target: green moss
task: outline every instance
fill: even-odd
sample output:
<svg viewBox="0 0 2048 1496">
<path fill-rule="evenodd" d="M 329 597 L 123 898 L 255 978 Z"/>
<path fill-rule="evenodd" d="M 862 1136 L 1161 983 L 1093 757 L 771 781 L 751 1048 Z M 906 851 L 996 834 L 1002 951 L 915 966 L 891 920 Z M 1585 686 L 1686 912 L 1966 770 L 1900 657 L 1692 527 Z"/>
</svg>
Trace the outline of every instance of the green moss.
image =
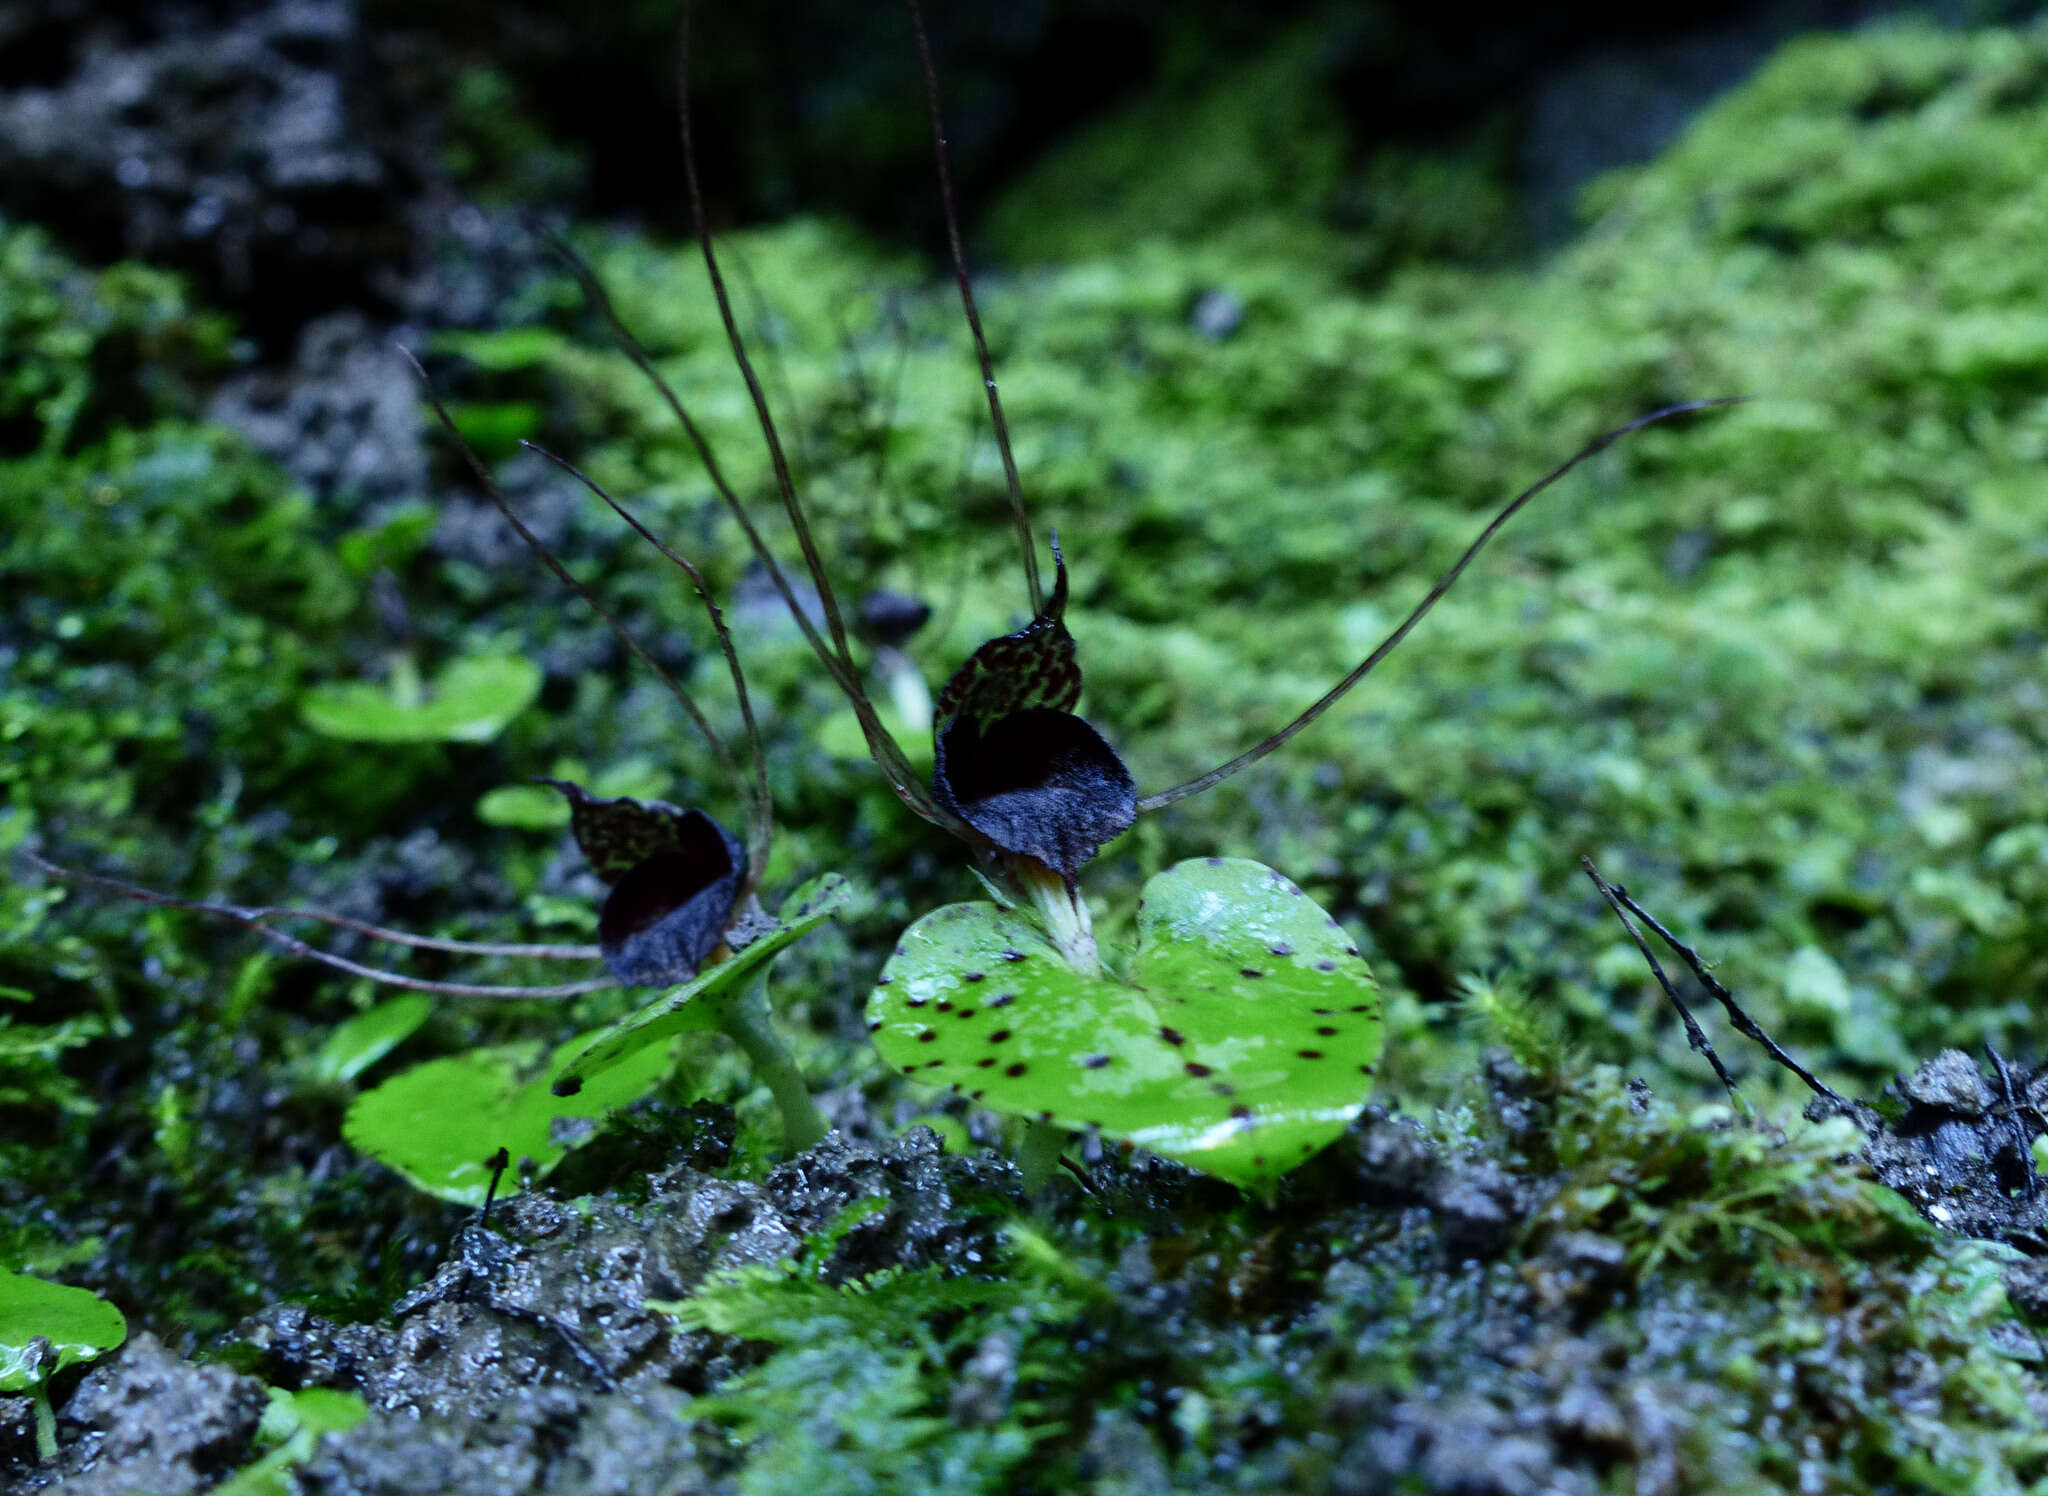
<svg viewBox="0 0 2048 1496">
<path fill-rule="evenodd" d="M 964 1287 L 919 1276 L 844 1313 L 853 1289 L 763 1277 L 841 1339 L 727 1330 L 781 1347 L 699 1410 L 736 1431 L 744 1482 L 833 1487 L 830 1462 L 973 1490 L 1039 1471 L 1046 1487 L 1360 1485 L 1457 1443 L 1501 1449 L 1543 1408 L 1545 1448 L 1615 1481 L 1636 1467 L 1733 1470 L 1727 1488 L 2021 1487 L 2044 1473 L 2022 1370 L 1986 1347 L 2005 1316 L 1986 1253 L 1935 1238 L 1834 1160 L 1841 1137 L 1730 1128 L 1634 953 L 1575 868 L 1583 851 L 1709 955 L 1764 1024 L 1845 1089 L 1866 1092 L 1917 1054 L 1990 1040 L 2031 1057 L 2048 957 L 2048 564 L 2038 474 L 2047 449 L 2048 37 L 1891 30 L 1793 44 L 1654 163 L 1594 185 L 1581 237 L 1542 263 L 1503 270 L 1421 256 L 1443 233 L 1346 224 L 1316 112 L 1256 62 L 1176 131 L 1163 101 L 989 210 L 1042 265 L 981 284 L 1027 490 L 1071 562 L 1088 704 L 1151 791 L 1206 768 L 1296 712 L 1375 642 L 1501 501 L 1597 431 L 1672 398 L 1747 392 L 1749 407 L 1632 438 L 1539 502 L 1380 675 L 1283 755 L 1140 826 L 1088 874 L 1105 911 L 1184 856 L 1253 855 L 1286 871 L 1363 941 L 1389 1003 L 1388 1085 L 1418 1121 L 1381 1120 L 1268 1211 L 1134 1164 L 1049 1231 L 1061 1282 L 1009 1262 Z M 448 560 L 415 510 L 340 536 L 272 469 L 189 416 L 226 333 L 153 271 L 83 271 L 19 229 L 1 238 L 0 845 L 37 844 L 187 890 L 393 903 L 426 927 L 527 934 L 588 916 L 562 889 L 544 827 L 472 805 L 561 762 L 654 765 L 638 793 L 730 805 L 654 692 L 540 572 Z M 73 1276 L 186 1344 L 280 1296 L 380 1315 L 452 1224 L 338 1148 L 349 1087 L 320 1046 L 370 998 L 187 916 L 0 887 L 0 984 L 33 1063 L 5 1080 L 0 1210 L 9 1257 L 49 1264 L 74 1237 L 104 1242 Z M 1024 608 L 1000 480 L 952 293 L 838 227 L 800 221 L 735 239 L 735 286 L 841 588 L 915 589 L 938 608 L 913 653 L 934 680 Z M 562 286 L 542 326 L 448 344 L 450 394 L 571 452 L 706 565 L 754 672 L 784 830 L 772 883 L 837 866 L 873 882 L 874 902 L 783 964 L 807 1074 L 859 1086 L 883 1116 L 931 1099 L 890 1079 L 857 1035 L 858 997 L 911 917 L 972 892 L 956 855 L 831 743 L 832 695 L 762 589 L 683 441 Z M 541 699 L 489 746 L 346 751 L 300 724 L 305 686 L 373 674 L 391 645 L 360 601 L 378 567 L 400 582 L 427 662 L 505 649 L 542 661 Z M 768 469 L 689 249 L 591 236 L 600 271 L 750 492 Z M 685 588 L 592 506 L 562 524 L 565 555 L 733 721 Z M 1119 195 L 1157 137 L 1215 150 L 1234 108 L 1282 121 L 1295 174 L 1250 194 L 1167 163 L 1128 232 L 1056 214 L 1061 191 Z M 601 997 L 566 1012 L 442 1010 L 359 1076 L 488 1043 L 555 1041 L 624 1012 Z M 1435 1188 L 1391 1177 L 1402 1136 L 1481 1195 L 1505 1179 L 1502 1237 L 1467 1253 Z M 1018 1307 L 1012 1397 L 953 1400 Z M 688 1060 L 669 1096 L 741 1097 L 739 1068 Z M 1463 1083 L 1504 1042 L 1527 1079 L 1505 1103 Z M 1765 1118 L 1793 1116 L 1790 1091 L 1724 1042 Z M 1226 338 L 1192 326 L 1190 309 L 1220 289 L 1243 310 Z M 1430 171 L 1391 160 L 1392 202 L 1428 200 Z M 1653 1079 L 1648 1101 L 1570 1054 Z"/>
</svg>

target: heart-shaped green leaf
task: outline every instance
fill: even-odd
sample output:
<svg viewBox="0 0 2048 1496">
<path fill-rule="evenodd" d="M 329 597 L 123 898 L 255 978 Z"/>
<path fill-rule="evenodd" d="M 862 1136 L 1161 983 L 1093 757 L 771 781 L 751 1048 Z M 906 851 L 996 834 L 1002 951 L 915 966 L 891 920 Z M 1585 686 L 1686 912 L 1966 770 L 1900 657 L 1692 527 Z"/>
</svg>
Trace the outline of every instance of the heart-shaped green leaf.
<svg viewBox="0 0 2048 1496">
<path fill-rule="evenodd" d="M 669 1069 L 672 1056 L 654 1048 L 615 1068 L 587 1093 L 565 1101 L 550 1093 L 549 1080 L 566 1057 L 577 1052 L 589 1036 L 578 1036 L 544 1057 L 544 1047 L 535 1041 L 478 1049 L 412 1067 L 357 1098 L 344 1117 L 343 1135 L 351 1145 L 385 1163 L 422 1190 L 454 1203 L 477 1206 L 485 1200 L 498 1148 L 507 1148 L 513 1160 L 531 1159 L 537 1178 L 552 1170 L 575 1144 L 596 1133 L 594 1123 L 649 1091 Z M 516 1190 L 516 1177 L 508 1175 L 500 1193 Z"/>
<path fill-rule="evenodd" d="M 28 1391 L 62 1368 L 91 1359 L 122 1343 L 126 1335 L 126 1321 L 118 1309 L 91 1291 L 45 1281 L 27 1274 L 0 1271 L 0 1394 Z M 33 1343 L 38 1339 L 49 1342 L 47 1352 Z"/>
<path fill-rule="evenodd" d="M 681 986 L 672 988 L 600 1032 L 557 1076 L 553 1088 L 557 1096 L 572 1096 L 593 1077 L 604 1072 L 645 1047 L 682 1032 L 716 1029 L 720 1024 L 719 1000 L 731 995 L 744 978 L 827 919 L 847 900 L 850 890 L 844 877 L 827 873 L 800 887 L 785 900 L 778 923 L 727 958 Z"/>
<path fill-rule="evenodd" d="M 1370 970 L 1340 926 L 1284 876 L 1254 861 L 1207 859 L 1180 863 L 1150 880 L 1141 897 L 1132 983 L 1076 972 L 1025 915 L 986 904 L 953 904 L 923 917 L 904 934 L 868 1005 L 869 1028 L 883 1057 L 905 1074 L 958 1091 L 991 1108 L 1078 1128 L 1092 1126 L 1244 1186 L 1271 1180 L 1300 1163 L 1338 1136 L 1366 1102 L 1382 1047 L 1381 1004 Z"/>
</svg>

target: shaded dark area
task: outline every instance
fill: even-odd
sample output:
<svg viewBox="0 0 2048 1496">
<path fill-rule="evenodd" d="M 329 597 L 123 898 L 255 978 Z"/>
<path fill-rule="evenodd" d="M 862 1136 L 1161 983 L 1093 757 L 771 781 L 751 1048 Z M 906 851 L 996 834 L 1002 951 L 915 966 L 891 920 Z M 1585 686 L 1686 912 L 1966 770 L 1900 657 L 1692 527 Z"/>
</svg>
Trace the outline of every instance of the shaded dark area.
<svg viewBox="0 0 2048 1496">
<path fill-rule="evenodd" d="M 532 253 L 471 200 L 565 217 L 615 216 L 679 235 L 686 229 L 674 108 L 675 8 L 668 3 L 399 6 L 385 0 L 155 5 L 17 0 L 0 8 L 0 211 L 49 225 L 90 262 L 135 255 L 188 271 L 275 359 L 306 321 L 343 308 L 463 326 L 489 310 L 490 263 Z M 1900 8 L 1865 0 L 1803 0 L 1622 10 L 1585 3 L 1539 8 L 1286 3 L 1059 0 L 1021 8 L 940 2 L 930 8 L 960 202 L 984 205 L 1060 140 L 1148 89 L 1192 92 L 1301 27 L 1317 36 L 1312 74 L 1340 106 L 1354 159 L 1387 145 L 1478 147 L 1533 193 L 1531 224 L 1554 231 L 1570 189 L 1595 171 L 1649 155 L 1698 107 L 1796 30 L 1854 24 Z M 931 249 L 940 234 L 924 114 L 907 25 L 894 7 L 807 0 L 762 19 L 735 7 L 700 6 L 692 80 L 710 214 L 722 226 L 807 212 L 847 215 L 884 240 Z M 1953 8 L 1978 23 L 2038 10 L 2026 0 Z"/>
</svg>

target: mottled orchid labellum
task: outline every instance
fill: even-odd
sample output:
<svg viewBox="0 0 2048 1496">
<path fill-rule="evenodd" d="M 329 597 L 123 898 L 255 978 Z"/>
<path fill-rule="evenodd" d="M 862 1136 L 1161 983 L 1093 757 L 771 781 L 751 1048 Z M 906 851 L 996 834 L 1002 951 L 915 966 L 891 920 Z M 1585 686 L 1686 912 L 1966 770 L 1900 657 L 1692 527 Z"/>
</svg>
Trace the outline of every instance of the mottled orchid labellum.
<svg viewBox="0 0 2048 1496">
<path fill-rule="evenodd" d="M 620 982 L 633 986 L 665 986 L 691 979 L 722 943 L 735 915 L 747 869 L 747 855 L 740 842 L 703 811 L 626 798 L 600 799 L 568 781 L 545 779 L 571 803 L 571 831 L 595 874 L 611 888 L 599 918 L 599 944 L 605 965 Z"/>
<path fill-rule="evenodd" d="M 1056 585 L 1044 609 L 1022 630 L 984 642 L 948 681 L 935 704 L 933 791 L 938 801 L 1002 853 L 1036 859 L 1071 887 L 1078 872 L 1104 843 L 1129 828 L 1136 816 L 1136 783 L 1119 756 L 1097 730 L 1073 713 L 1082 685 L 1075 643 L 1063 620 L 1069 581 L 1055 537 Z"/>
</svg>

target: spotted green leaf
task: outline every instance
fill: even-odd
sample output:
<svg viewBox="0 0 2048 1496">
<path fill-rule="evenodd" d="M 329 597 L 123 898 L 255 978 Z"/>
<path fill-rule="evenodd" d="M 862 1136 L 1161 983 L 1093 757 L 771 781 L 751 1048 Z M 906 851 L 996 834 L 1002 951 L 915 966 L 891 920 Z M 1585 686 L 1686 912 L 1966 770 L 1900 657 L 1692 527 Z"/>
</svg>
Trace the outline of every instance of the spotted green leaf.
<svg viewBox="0 0 2048 1496">
<path fill-rule="evenodd" d="M 720 1000 L 732 996 L 744 979 L 827 919 L 846 901 L 850 890 L 844 877 L 827 873 L 798 888 L 784 903 L 779 921 L 726 960 L 703 971 L 693 980 L 671 989 L 598 1033 L 557 1076 L 554 1085 L 556 1095 L 567 1096 L 644 1048 L 682 1032 L 715 1029 L 720 1026 Z"/>
<path fill-rule="evenodd" d="M 0 1271 L 0 1394 L 29 1391 L 66 1366 L 91 1360 L 122 1343 L 126 1335 L 125 1319 L 116 1307 L 88 1290 L 48 1282 L 27 1274 Z M 34 1343 L 47 1340 L 48 1350 Z"/>
<path fill-rule="evenodd" d="M 1143 889 L 1131 983 L 1075 971 L 1025 915 L 988 904 L 954 904 L 927 915 L 905 932 L 868 1005 L 869 1026 L 882 1056 L 909 1076 L 958 1091 L 989 1107 L 1131 1141 L 1240 1185 L 1256 1185 L 1287 1172 L 1337 1137 L 1366 1102 L 1382 1047 L 1381 1007 L 1375 981 L 1347 934 L 1288 879 L 1255 861 L 1210 859 L 1180 863 L 1155 877 Z"/>
<path fill-rule="evenodd" d="M 344 1117 L 343 1135 L 352 1146 L 388 1165 L 420 1189 L 457 1204 L 481 1205 L 490 1183 L 493 1155 L 504 1146 L 514 1162 L 531 1159 L 535 1178 L 552 1170 L 575 1144 L 594 1134 L 604 1114 L 644 1095 L 667 1072 L 673 1057 L 663 1048 L 649 1047 L 613 1069 L 583 1094 L 567 1100 L 550 1094 L 550 1079 L 590 1036 L 569 1039 L 550 1055 L 535 1041 L 478 1049 L 414 1066 L 357 1098 Z M 516 1190 L 516 1175 L 508 1174 L 500 1192 Z"/>
</svg>

